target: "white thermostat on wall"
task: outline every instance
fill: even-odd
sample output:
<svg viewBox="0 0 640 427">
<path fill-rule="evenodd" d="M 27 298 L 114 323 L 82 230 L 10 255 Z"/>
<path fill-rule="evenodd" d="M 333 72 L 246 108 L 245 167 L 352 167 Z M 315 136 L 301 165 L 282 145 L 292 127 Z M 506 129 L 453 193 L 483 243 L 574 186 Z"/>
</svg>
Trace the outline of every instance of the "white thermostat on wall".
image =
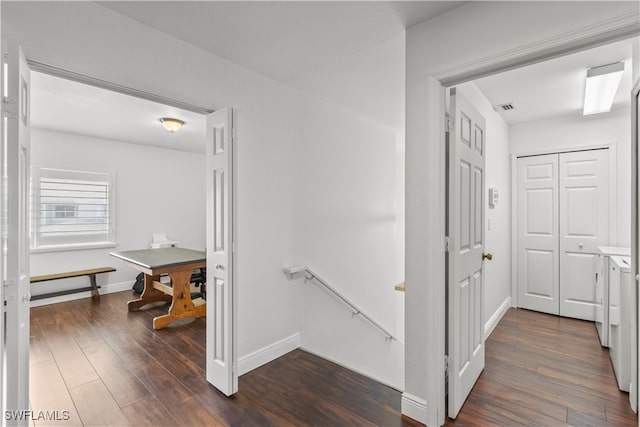
<svg viewBox="0 0 640 427">
<path fill-rule="evenodd" d="M 499 198 L 499 194 L 497 189 L 493 188 L 489 188 L 489 207 L 494 209 L 498 202 Z"/>
</svg>

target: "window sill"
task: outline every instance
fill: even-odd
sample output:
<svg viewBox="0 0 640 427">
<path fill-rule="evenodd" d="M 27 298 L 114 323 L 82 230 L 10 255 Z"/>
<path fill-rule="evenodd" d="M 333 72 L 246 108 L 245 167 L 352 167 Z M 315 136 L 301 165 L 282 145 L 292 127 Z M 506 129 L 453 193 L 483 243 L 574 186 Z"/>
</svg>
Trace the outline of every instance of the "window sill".
<svg viewBox="0 0 640 427">
<path fill-rule="evenodd" d="M 37 248 L 32 248 L 29 253 L 42 253 L 49 252 L 70 251 L 85 250 L 90 249 L 113 248 L 117 246 L 116 242 L 101 242 L 97 243 L 75 244 L 57 245 L 45 246 Z"/>
</svg>

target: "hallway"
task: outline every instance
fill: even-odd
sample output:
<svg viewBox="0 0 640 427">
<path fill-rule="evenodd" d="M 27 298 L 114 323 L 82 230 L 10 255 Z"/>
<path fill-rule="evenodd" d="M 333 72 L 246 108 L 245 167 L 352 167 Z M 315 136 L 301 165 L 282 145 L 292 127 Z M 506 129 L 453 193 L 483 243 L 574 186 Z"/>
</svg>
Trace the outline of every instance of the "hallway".
<svg viewBox="0 0 640 427">
<path fill-rule="evenodd" d="M 638 426 L 636 415 L 630 408 L 628 394 L 618 390 L 607 348 L 601 347 L 593 323 L 520 309 L 510 309 L 486 341 L 486 366 L 456 420 L 450 420 L 446 425 L 467 426 L 506 425 L 585 426 Z"/>
<path fill-rule="evenodd" d="M 131 292 L 103 295 L 99 305 L 85 299 L 31 309 L 31 402 L 34 408 L 71 410 L 71 420 L 60 425 L 100 424 L 105 425 L 190 425 L 194 423 L 217 425 L 346 425 L 419 425 L 399 414 L 400 393 L 310 354 L 297 350 L 240 378 L 241 391 L 234 399 L 226 399 L 204 382 L 204 324 L 201 320 L 182 327 L 153 332 L 150 320 L 161 308 L 134 314 L 125 312 L 124 305 Z M 486 366 L 457 419 L 446 424 L 459 426 L 516 425 L 637 426 L 637 420 L 629 405 L 628 395 L 617 388 L 607 349 L 601 347 L 593 323 L 511 308 L 486 342 Z"/>
<path fill-rule="evenodd" d="M 89 298 L 32 308 L 31 313 L 31 404 L 34 411 L 58 411 L 59 419 L 64 417 L 63 411 L 68 411 L 67 420 L 34 422 L 35 426 L 43 425 L 162 426 L 301 426 L 305 425 L 328 426 L 360 425 L 416 426 L 421 424 L 400 415 L 400 392 L 299 349 L 239 377 L 239 393 L 228 399 L 205 381 L 205 320 L 201 319 L 156 331 L 152 329 L 152 317 L 167 311 L 165 306 L 156 306 L 140 312 L 128 313 L 125 302 L 133 297 L 130 291 L 102 295 L 99 304 Z"/>
</svg>

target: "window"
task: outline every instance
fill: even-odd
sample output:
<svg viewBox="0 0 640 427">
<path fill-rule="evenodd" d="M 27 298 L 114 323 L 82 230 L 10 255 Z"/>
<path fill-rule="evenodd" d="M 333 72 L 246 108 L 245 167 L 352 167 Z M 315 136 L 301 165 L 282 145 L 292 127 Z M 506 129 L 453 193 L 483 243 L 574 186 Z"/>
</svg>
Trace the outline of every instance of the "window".
<svg viewBox="0 0 640 427">
<path fill-rule="evenodd" d="M 45 250 L 60 250 L 87 247 L 115 246 L 114 217 L 114 193 L 113 178 L 111 174 L 39 168 L 33 167 L 32 172 L 31 247 L 32 251 Z"/>
</svg>

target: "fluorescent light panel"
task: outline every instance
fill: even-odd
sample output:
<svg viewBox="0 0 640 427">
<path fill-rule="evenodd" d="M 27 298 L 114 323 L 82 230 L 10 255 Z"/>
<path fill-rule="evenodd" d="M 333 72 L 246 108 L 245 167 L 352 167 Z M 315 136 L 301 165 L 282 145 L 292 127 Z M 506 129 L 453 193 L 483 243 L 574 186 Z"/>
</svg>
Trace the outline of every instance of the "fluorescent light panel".
<svg viewBox="0 0 640 427">
<path fill-rule="evenodd" d="M 592 68 L 587 71 L 583 115 L 587 115 L 608 112 L 610 111 L 624 70 L 624 62 L 620 62 L 603 66 Z"/>
</svg>

